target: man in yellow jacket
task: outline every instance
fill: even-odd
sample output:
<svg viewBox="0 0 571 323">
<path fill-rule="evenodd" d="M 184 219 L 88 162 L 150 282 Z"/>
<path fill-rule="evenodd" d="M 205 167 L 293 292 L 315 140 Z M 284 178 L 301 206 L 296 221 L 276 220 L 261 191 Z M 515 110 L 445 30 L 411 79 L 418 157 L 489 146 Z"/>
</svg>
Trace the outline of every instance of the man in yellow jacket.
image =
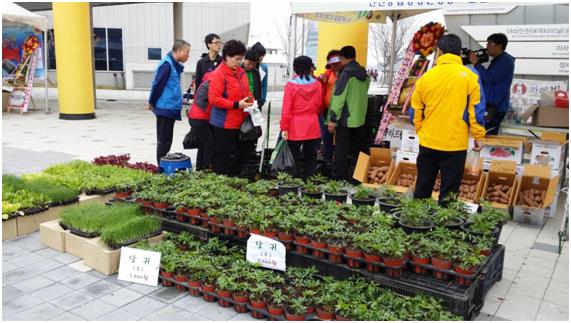
<svg viewBox="0 0 571 323">
<path fill-rule="evenodd" d="M 419 137 L 420 146 L 417 161 L 417 169 L 418 173 L 414 198 L 429 198 L 439 171 L 441 175 L 441 186 L 439 204 L 451 193 L 457 194 L 462 178 L 467 154 L 468 142 L 468 131 L 474 138 L 474 150 L 479 151 L 482 146 L 481 142 L 485 136 L 484 119 L 485 108 L 479 104 L 481 99 L 481 92 L 477 73 L 462 65 L 460 56 L 462 47 L 460 38 L 452 33 L 442 37 L 438 44 L 438 49 L 441 54 L 437 61 L 436 66 L 426 73 L 417 81 L 411 102 L 414 111 L 413 122 Z"/>
</svg>

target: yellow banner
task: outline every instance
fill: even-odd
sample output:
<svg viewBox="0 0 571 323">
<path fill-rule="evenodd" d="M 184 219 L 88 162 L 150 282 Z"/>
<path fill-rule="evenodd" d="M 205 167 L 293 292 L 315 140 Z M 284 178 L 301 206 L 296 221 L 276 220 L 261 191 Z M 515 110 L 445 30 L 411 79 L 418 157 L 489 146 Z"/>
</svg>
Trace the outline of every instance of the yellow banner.
<svg viewBox="0 0 571 323">
<path fill-rule="evenodd" d="M 352 23 L 357 22 L 380 23 L 386 23 L 386 14 L 379 11 L 355 11 L 353 12 L 334 12 L 312 13 L 306 13 L 302 14 L 302 18 L 306 19 L 325 22 L 338 23 Z"/>
</svg>

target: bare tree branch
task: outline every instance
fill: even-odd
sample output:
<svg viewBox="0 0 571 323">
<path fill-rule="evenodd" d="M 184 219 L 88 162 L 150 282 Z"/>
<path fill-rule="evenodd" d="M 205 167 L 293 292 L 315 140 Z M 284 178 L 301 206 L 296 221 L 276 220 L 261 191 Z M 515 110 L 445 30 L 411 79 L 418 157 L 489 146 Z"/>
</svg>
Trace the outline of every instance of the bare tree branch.
<svg viewBox="0 0 571 323">
<path fill-rule="evenodd" d="M 288 21 L 284 23 L 279 23 L 277 19 L 274 18 L 274 26 L 278 34 L 287 59 L 287 65 L 290 66 L 294 63 L 290 61 L 289 42 L 289 38 L 291 34 L 291 29 Z M 302 54 L 302 41 L 307 39 L 309 28 L 305 28 L 305 35 L 302 34 L 303 30 L 301 23 L 298 23 L 296 33 L 297 31 L 297 36 L 295 49 L 295 53 L 294 57 Z"/>
<path fill-rule="evenodd" d="M 390 49 L 393 25 L 392 21 L 388 20 L 386 24 L 370 24 L 369 35 L 369 40 L 370 48 L 373 58 L 377 61 L 381 83 L 386 84 L 388 78 L 388 74 L 390 62 L 391 48 Z M 415 18 L 410 18 L 397 21 L 397 28 L 395 42 L 396 53 L 395 64 L 397 66 L 403 58 L 414 33 L 413 27 L 414 29 Z"/>
</svg>

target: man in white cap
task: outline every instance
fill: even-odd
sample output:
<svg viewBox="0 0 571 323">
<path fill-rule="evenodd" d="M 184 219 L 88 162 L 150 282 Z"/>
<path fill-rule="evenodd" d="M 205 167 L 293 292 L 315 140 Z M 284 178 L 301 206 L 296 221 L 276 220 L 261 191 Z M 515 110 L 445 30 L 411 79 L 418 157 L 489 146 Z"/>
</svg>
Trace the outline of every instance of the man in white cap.
<svg viewBox="0 0 571 323">
<path fill-rule="evenodd" d="M 333 154 L 333 135 L 328 131 L 326 122 L 332 96 L 339 73 L 343 66 L 341 63 L 341 55 L 339 50 L 331 50 L 327 55 L 326 71 L 318 77 L 322 83 L 323 87 L 322 91 L 323 95 L 323 104 L 320 115 L 320 120 L 322 140 L 322 152 L 323 156 L 326 161 L 331 161 Z"/>
</svg>

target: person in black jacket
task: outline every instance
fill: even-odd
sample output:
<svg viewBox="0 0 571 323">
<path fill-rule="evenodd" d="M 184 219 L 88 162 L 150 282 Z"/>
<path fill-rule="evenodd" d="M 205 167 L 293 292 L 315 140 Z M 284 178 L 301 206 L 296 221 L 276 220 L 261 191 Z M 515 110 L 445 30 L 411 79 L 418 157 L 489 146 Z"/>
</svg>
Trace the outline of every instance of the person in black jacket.
<svg viewBox="0 0 571 323">
<path fill-rule="evenodd" d="M 219 54 L 222 46 L 222 43 L 219 36 L 215 34 L 211 33 L 205 37 L 205 43 L 209 53 L 202 53 L 201 58 L 197 63 L 194 86 L 195 90 L 198 88 L 202 81 L 204 74 L 214 70 L 218 67 L 222 60 L 222 58 Z"/>
<path fill-rule="evenodd" d="M 258 104 L 258 109 L 260 109 L 260 103 L 264 101 L 262 101 L 262 82 L 260 74 L 258 67 L 259 61 L 259 56 L 258 52 L 253 49 L 250 49 L 246 51 L 242 65 L 242 67 L 246 73 L 248 80 L 249 88 L 255 99 Z M 248 150 L 250 153 L 250 157 L 254 158 L 257 145 L 257 138 L 256 140 L 248 141 L 243 144 L 249 146 Z"/>
</svg>

